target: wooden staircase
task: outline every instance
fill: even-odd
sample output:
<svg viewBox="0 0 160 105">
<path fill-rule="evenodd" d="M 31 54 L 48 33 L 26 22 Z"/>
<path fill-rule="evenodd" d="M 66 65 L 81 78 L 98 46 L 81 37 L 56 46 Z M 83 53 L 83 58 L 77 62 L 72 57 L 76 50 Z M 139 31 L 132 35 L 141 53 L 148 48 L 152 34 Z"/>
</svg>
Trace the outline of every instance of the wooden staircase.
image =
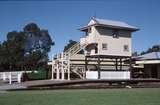
<svg viewBox="0 0 160 105">
<path fill-rule="evenodd" d="M 85 45 L 81 46 L 79 42 L 75 44 L 74 45 L 64 52 L 68 57 L 67 56 L 68 60 L 69 62 L 70 60 L 70 58 L 77 54 L 87 46 L 88 45 Z M 76 67 L 72 67 L 72 64 L 68 64 L 70 65 L 70 70 L 73 74 L 74 73 L 82 79 L 86 78 L 84 76 L 84 68 L 86 67 L 79 66 L 77 65 Z"/>
</svg>

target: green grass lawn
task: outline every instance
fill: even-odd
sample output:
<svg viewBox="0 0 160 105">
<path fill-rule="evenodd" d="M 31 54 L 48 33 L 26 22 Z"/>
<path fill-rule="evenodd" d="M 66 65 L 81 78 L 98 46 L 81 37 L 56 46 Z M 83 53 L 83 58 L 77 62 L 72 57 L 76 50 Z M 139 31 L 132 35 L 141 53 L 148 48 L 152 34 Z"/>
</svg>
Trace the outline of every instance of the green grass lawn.
<svg viewBox="0 0 160 105">
<path fill-rule="evenodd" d="M 145 88 L 143 89 L 97 89 L 73 90 L 48 90 L 28 91 L 13 91 L 5 93 L 0 93 L 0 105 L 160 105 L 160 88 Z"/>
</svg>

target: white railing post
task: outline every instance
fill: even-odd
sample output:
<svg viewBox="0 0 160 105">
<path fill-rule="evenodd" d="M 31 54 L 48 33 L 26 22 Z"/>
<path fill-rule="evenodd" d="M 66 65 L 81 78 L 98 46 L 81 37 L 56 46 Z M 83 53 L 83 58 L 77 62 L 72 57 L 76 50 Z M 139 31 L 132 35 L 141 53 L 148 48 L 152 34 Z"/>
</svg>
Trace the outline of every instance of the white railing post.
<svg viewBox="0 0 160 105">
<path fill-rule="evenodd" d="M 70 80 L 70 54 L 68 54 L 68 59 L 67 57 L 68 65 L 67 63 L 68 69 L 67 67 L 68 71 L 68 80 Z"/>
<path fill-rule="evenodd" d="M 20 71 L 18 74 L 18 78 L 17 79 L 18 83 L 21 83 L 21 79 L 22 73 Z"/>
<path fill-rule="evenodd" d="M 54 78 L 54 59 L 52 55 L 52 73 L 51 77 L 52 75 L 51 80 L 55 79 Z"/>
<path fill-rule="evenodd" d="M 55 79 L 54 78 L 54 66 L 52 61 L 52 71 L 51 80 Z"/>
<path fill-rule="evenodd" d="M 12 73 L 10 71 L 9 76 L 9 84 L 13 83 L 12 82 Z"/>
<path fill-rule="evenodd" d="M 6 79 L 6 74 L 7 73 L 3 72 L 3 78 L 4 82 Z"/>
<path fill-rule="evenodd" d="M 62 51 L 61 56 L 61 79 L 64 80 L 64 53 Z"/>
<path fill-rule="evenodd" d="M 59 80 L 60 78 L 59 73 L 59 69 L 57 64 L 57 75 L 56 79 Z"/>
</svg>

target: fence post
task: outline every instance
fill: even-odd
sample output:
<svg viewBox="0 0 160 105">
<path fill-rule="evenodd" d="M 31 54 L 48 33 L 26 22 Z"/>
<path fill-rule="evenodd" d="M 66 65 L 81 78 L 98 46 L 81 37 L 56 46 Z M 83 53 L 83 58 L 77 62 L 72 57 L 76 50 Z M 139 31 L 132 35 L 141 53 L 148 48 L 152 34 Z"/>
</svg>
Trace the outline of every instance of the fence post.
<svg viewBox="0 0 160 105">
<path fill-rule="evenodd" d="M 18 76 L 17 80 L 19 84 L 20 82 L 21 84 L 21 77 L 22 73 L 18 73 L 17 77 Z"/>
<path fill-rule="evenodd" d="M 3 73 L 3 79 L 5 82 L 6 79 L 6 75 L 4 71 Z"/>
<path fill-rule="evenodd" d="M 9 84 L 13 83 L 12 82 L 12 75 L 10 71 L 9 76 Z"/>
</svg>

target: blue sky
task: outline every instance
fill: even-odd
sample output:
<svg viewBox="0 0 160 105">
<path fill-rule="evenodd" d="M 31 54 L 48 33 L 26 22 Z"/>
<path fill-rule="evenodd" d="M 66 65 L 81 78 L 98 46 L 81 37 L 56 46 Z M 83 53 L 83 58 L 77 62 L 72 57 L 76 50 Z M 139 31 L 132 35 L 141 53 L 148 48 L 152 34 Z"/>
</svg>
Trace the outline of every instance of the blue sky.
<svg viewBox="0 0 160 105">
<path fill-rule="evenodd" d="M 58 0 L 53 1 L 47 0 L 49 1 L 45 1 L 39 0 L 41 1 L 0 1 L 0 41 L 5 40 L 7 32 L 11 31 L 16 30 L 20 31 L 27 23 L 34 22 L 38 24 L 42 29 L 48 29 L 50 34 L 52 38 L 55 42 L 55 46 L 53 46 L 51 51 L 49 55 L 58 53 L 58 52 L 62 51 L 64 47 L 67 43 L 70 38 L 77 41 L 85 34 L 78 30 L 81 26 L 86 25 L 92 16 L 96 15 L 97 18 L 116 20 L 123 21 L 128 23 L 141 29 L 140 31 L 133 33 L 132 40 L 132 50 L 140 52 L 155 44 L 160 44 L 160 0 L 85 0 L 81 0 L 77 1 L 71 0 L 67 1 L 63 0 L 58 1 Z"/>
</svg>

